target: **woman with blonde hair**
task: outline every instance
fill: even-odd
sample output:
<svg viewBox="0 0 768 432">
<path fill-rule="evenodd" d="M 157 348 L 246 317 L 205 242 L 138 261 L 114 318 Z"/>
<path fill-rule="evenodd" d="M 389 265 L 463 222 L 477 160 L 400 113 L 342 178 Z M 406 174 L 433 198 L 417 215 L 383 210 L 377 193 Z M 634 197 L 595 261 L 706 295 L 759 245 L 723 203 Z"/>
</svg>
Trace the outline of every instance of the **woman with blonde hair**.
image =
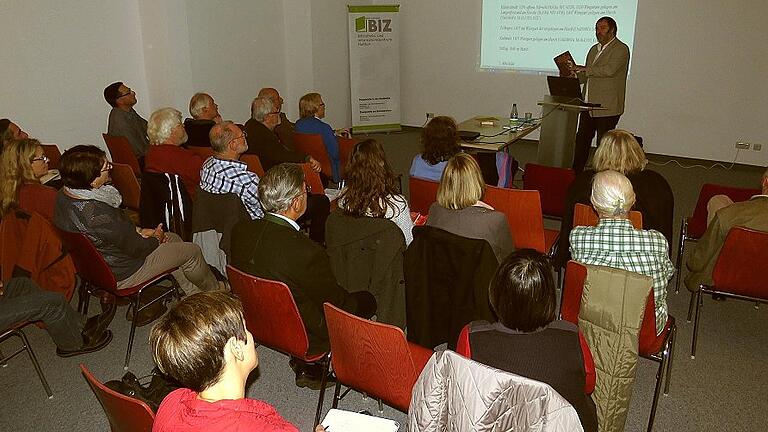
<svg viewBox="0 0 768 432">
<path fill-rule="evenodd" d="M 593 158 L 593 169 L 584 171 L 577 175 L 566 196 L 565 211 L 562 222 L 557 253 L 555 257 L 555 264 L 564 267 L 570 258 L 569 247 L 569 235 L 572 229 L 573 209 L 576 203 L 590 205 L 593 178 L 596 173 L 608 170 L 616 171 L 626 176 L 632 184 L 636 197 L 634 209 L 643 214 L 643 229 L 653 229 L 662 233 L 669 244 L 672 244 L 672 222 L 674 207 L 674 197 L 668 182 L 657 172 L 646 169 L 648 161 L 643 150 L 633 134 L 625 130 L 617 129 L 606 132 L 603 136 Z"/>
<path fill-rule="evenodd" d="M 393 221 L 402 231 L 407 245 L 413 240 L 412 231 L 413 226 L 407 201 L 399 192 L 396 178 L 386 159 L 384 151 L 380 143 L 373 139 L 368 139 L 355 145 L 353 152 L 346 170 L 346 188 L 340 193 L 339 206 L 347 214 L 358 217 L 362 216 L 388 219 Z"/>
<path fill-rule="evenodd" d="M 295 132 L 310 134 L 317 134 L 321 135 L 331 163 L 333 181 L 338 183 L 341 179 L 340 174 L 340 160 L 339 145 L 334 131 L 330 125 L 322 121 L 326 113 L 325 103 L 319 93 L 309 93 L 301 97 L 299 104 L 300 119 L 297 120 L 294 127 Z"/>
<path fill-rule="evenodd" d="M 485 186 L 479 166 L 473 157 L 465 153 L 458 153 L 448 161 L 441 177 L 437 195 L 437 202 L 433 203 L 429 210 L 427 225 L 436 227 L 463 237 L 487 240 L 494 252 L 500 263 L 510 253 L 514 251 L 514 245 L 505 214 L 497 211 L 481 200 L 485 190 Z"/>
<path fill-rule="evenodd" d="M 35 211 L 52 221 L 56 195 L 56 189 L 40 184 L 40 179 L 48 173 L 48 159 L 45 155 L 41 144 L 37 139 L 25 139 L 9 141 L 4 147 L 0 159 L 0 218 L 14 208 L 19 207 L 28 211 Z"/>
</svg>

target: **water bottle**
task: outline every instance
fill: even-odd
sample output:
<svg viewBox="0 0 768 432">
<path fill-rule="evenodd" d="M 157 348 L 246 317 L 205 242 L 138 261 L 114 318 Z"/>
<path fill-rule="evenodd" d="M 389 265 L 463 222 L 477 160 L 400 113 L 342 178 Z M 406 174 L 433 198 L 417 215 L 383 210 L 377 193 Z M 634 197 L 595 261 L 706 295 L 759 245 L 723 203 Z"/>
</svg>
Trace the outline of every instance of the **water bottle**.
<svg viewBox="0 0 768 432">
<path fill-rule="evenodd" d="M 518 124 L 518 112 L 516 103 L 513 103 L 510 115 L 510 127 L 516 127 Z"/>
</svg>

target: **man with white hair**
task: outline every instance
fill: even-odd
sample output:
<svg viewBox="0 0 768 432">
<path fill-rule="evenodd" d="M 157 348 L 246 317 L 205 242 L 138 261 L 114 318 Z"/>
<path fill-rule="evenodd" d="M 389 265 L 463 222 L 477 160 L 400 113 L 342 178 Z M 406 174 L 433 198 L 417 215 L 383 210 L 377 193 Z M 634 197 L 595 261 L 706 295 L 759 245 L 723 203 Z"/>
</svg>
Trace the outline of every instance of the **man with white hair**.
<svg viewBox="0 0 768 432">
<path fill-rule="evenodd" d="M 206 93 L 199 92 L 192 96 L 189 105 L 189 112 L 192 118 L 188 118 L 184 121 L 184 125 L 189 137 L 186 146 L 205 147 L 210 147 L 209 133 L 211 128 L 216 124 L 220 124 L 222 120 L 218 110 L 218 106 L 210 95 Z"/>
<path fill-rule="evenodd" d="M 631 182 L 622 174 L 609 169 L 595 174 L 592 188 L 591 201 L 600 218 L 597 227 L 580 226 L 573 229 L 570 234 L 570 248 L 572 259 L 584 264 L 606 266 L 643 274 L 652 277 L 656 317 L 656 333 L 660 334 L 664 328 L 668 317 L 666 294 L 667 283 L 674 273 L 674 267 L 668 255 L 668 244 L 666 238 L 656 230 L 635 229 L 627 216 L 635 201 L 635 195 Z"/>
<path fill-rule="evenodd" d="M 273 167 L 282 163 L 309 163 L 315 172 L 320 172 L 320 163 L 310 156 L 284 147 L 274 130 L 281 120 L 280 116 L 271 99 L 264 97 L 256 97 L 251 104 L 251 118 L 245 124 L 245 131 L 247 135 L 248 149 L 246 153 L 257 155 L 263 167 L 267 171 Z M 305 220 L 311 222 L 310 231 L 310 238 L 321 244 L 325 243 L 325 223 L 330 212 L 330 203 L 328 197 L 324 195 L 323 191 L 314 191 L 315 193 L 308 195 L 306 212 L 299 221 L 301 225 Z"/>
<path fill-rule="evenodd" d="M 754 196 L 748 201 L 734 203 L 718 210 L 705 233 L 697 243 L 693 255 L 688 259 L 687 266 L 690 272 L 685 279 L 686 287 L 693 292 L 698 290 L 700 284 L 712 284 L 712 271 L 728 233 L 734 226 L 740 226 L 761 231 L 768 231 L 768 170 L 766 170 L 761 179 L 761 185 L 762 193 Z"/>
<path fill-rule="evenodd" d="M 188 137 L 184 126 L 181 122 L 181 112 L 173 108 L 168 107 L 157 110 L 151 115 L 148 123 L 147 132 L 151 144 L 145 156 L 145 170 L 150 172 L 175 174 L 180 176 L 191 199 L 195 198 L 195 190 L 200 180 L 200 170 L 205 159 L 201 156 L 181 147 L 186 142 Z"/>
<path fill-rule="evenodd" d="M 265 87 L 260 90 L 257 96 L 258 98 L 264 97 L 268 98 L 272 103 L 275 111 L 279 113 L 280 119 L 280 123 L 274 128 L 274 132 L 278 135 L 279 139 L 283 146 L 291 150 L 295 149 L 293 141 L 294 123 L 290 121 L 282 110 L 284 101 L 277 90 L 275 88 Z"/>
</svg>

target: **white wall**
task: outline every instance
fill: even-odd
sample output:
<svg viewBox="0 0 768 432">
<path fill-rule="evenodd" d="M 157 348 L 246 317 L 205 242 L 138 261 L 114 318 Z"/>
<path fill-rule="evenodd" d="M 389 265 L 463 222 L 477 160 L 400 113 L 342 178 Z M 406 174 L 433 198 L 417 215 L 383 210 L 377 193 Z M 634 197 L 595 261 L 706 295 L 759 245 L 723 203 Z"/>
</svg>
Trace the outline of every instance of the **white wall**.
<svg viewBox="0 0 768 432">
<path fill-rule="evenodd" d="M 151 110 L 171 104 L 186 113 L 189 98 L 194 91 L 208 91 L 216 98 L 223 116 L 241 122 L 249 117 L 249 103 L 260 87 L 273 86 L 282 92 L 289 117 L 297 117 L 297 98 L 309 91 L 321 92 L 328 106 L 327 120 L 334 126 L 350 126 L 350 112 L 346 0 L 230 0 L 222 3 L 197 0 L 112 0 L 81 2 L 42 0 L 5 0 L 0 18 L 0 49 L 11 54 L 1 70 L 0 116 L 7 116 L 44 141 L 70 145 L 81 143 L 101 144 L 100 133 L 105 130 L 108 107 L 100 95 L 105 84 L 120 79 L 139 93 L 137 111 L 147 118 Z M 761 21 L 768 13 L 768 3 L 743 0 L 701 3 L 695 0 L 646 0 L 639 2 L 636 38 L 627 93 L 627 107 L 619 125 L 644 136 L 648 152 L 726 161 L 734 159 L 736 139 L 764 144 L 762 152 L 741 151 L 736 162 L 768 166 L 768 132 L 761 122 L 768 117 L 768 87 L 762 84 L 768 68 L 768 57 L 761 55 L 768 40 L 768 31 Z M 539 112 L 536 103 L 547 90 L 544 76 L 516 73 L 497 73 L 478 70 L 481 0 L 401 0 L 401 93 L 404 124 L 422 125 L 426 111 L 451 115 L 460 120 L 479 114 L 507 116 L 511 103 L 517 102 L 520 112 Z M 379 0 L 360 0 L 356 4 L 387 3 Z M 619 37 L 626 30 L 619 24 Z"/>
</svg>

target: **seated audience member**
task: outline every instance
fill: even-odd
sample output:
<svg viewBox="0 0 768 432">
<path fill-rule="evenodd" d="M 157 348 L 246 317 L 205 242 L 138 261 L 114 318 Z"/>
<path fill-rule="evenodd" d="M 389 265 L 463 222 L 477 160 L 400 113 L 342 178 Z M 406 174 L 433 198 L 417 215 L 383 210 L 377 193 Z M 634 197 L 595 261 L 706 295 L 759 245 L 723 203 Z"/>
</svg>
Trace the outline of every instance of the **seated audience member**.
<svg viewBox="0 0 768 432">
<path fill-rule="evenodd" d="M 39 141 L 35 139 L 10 140 L 4 147 L 0 159 L 0 217 L 16 206 L 29 211 L 36 211 L 46 218 L 52 220 L 57 191 L 53 188 L 41 184 L 40 179 L 48 173 L 48 160 Z"/>
<path fill-rule="evenodd" d="M 126 138 L 130 144 L 136 157 L 141 161 L 149 145 L 149 141 L 147 135 L 147 121 L 138 114 L 133 108 L 137 102 L 136 93 L 126 86 L 121 82 L 116 82 L 104 88 L 104 97 L 107 102 L 112 108 L 109 115 L 107 134 L 115 136 L 121 136 Z"/>
<path fill-rule="evenodd" d="M 275 110 L 272 101 L 265 97 L 259 97 L 253 100 L 251 108 L 252 118 L 246 122 L 245 129 L 249 149 L 245 153 L 256 154 L 261 162 L 264 169 L 268 170 L 281 163 L 310 163 L 314 171 L 320 172 L 320 164 L 310 156 L 288 149 L 282 145 L 278 136 L 274 131 L 275 127 L 280 120 L 279 112 Z M 325 223 L 330 212 L 330 201 L 323 191 L 316 191 L 316 193 L 308 195 L 306 213 L 297 221 L 301 224 L 305 221 L 311 221 L 310 238 L 323 245 L 325 241 Z"/>
<path fill-rule="evenodd" d="M 435 181 L 439 181 L 448 160 L 455 155 L 460 152 L 459 137 L 456 123 L 452 118 L 444 116 L 438 116 L 434 118 L 423 128 L 421 136 L 421 143 L 424 149 L 422 153 L 415 156 L 410 169 L 410 176 Z"/>
<path fill-rule="evenodd" d="M 225 121 L 212 127 L 209 135 L 214 155 L 206 160 L 201 169 L 200 189 L 213 194 L 220 194 L 233 193 L 239 196 L 251 218 L 256 219 L 263 217 L 263 212 L 259 201 L 258 192 L 259 179 L 258 175 L 247 170 L 247 165 L 237 159 L 247 150 L 246 132 L 241 131 L 232 121 Z"/>
<path fill-rule="evenodd" d="M 366 291 L 349 293 L 337 283 L 331 268 L 330 260 L 325 250 L 300 232 L 296 220 L 305 212 L 307 195 L 302 168 L 295 164 L 281 164 L 269 170 L 259 184 L 259 197 L 266 213 L 263 219 L 239 222 L 232 230 L 231 262 L 234 267 L 255 276 L 284 282 L 290 289 L 306 328 L 310 345 L 309 350 L 311 354 L 322 353 L 329 349 L 328 335 L 322 306 L 324 302 L 329 302 L 345 310 L 368 319 L 376 313 L 376 301 L 372 294 Z M 296 373 L 296 384 L 301 387 L 320 388 L 321 368 L 316 365 L 309 365 L 293 358 L 290 363 Z"/>
<path fill-rule="evenodd" d="M 152 228 L 137 228 L 119 207 L 122 199 L 118 190 L 109 184 L 111 164 L 107 161 L 104 151 L 94 146 L 78 145 L 66 151 L 60 161 L 60 171 L 64 184 L 57 196 L 54 221 L 58 228 L 67 232 L 77 232 L 85 234 L 94 245 L 114 274 L 118 289 L 128 288 L 157 275 L 170 268 L 180 267 L 173 275 L 188 295 L 199 290 L 207 291 L 225 288 L 218 283 L 203 258 L 199 247 L 193 243 L 183 242 L 177 234 L 163 232 L 162 227 Z"/>
<path fill-rule="evenodd" d="M 662 333 L 668 317 L 666 294 L 667 283 L 674 273 L 674 267 L 668 255 L 668 243 L 662 234 L 655 230 L 635 229 L 627 217 L 635 201 L 635 194 L 632 188 L 632 184 L 623 174 L 608 169 L 594 175 L 591 199 L 592 204 L 599 216 L 599 221 L 596 227 L 581 226 L 573 228 L 570 234 L 570 246 L 573 259 L 584 264 L 606 266 L 642 274 L 653 278 L 653 286 L 657 334 Z"/>
<path fill-rule="evenodd" d="M 228 293 L 215 292 L 211 293 L 199 293 L 185 298 L 155 324 L 150 333 L 150 344 L 154 360 L 160 370 L 185 386 L 167 394 L 160 406 L 152 428 L 154 432 L 233 431 L 299 431 L 287 421 L 270 404 L 254 399 L 245 398 L 248 375 L 258 366 L 259 360 L 253 335 L 245 326 L 242 304 L 236 297 Z"/>
<path fill-rule="evenodd" d="M 731 204 L 717 211 L 712 221 L 708 226 L 706 232 L 696 244 L 693 254 L 687 261 L 687 266 L 690 272 L 685 279 L 686 286 L 691 291 L 697 291 L 700 284 L 712 284 L 712 271 L 728 233 L 734 226 L 740 226 L 761 231 L 768 231 L 768 169 L 761 178 L 762 194 L 753 196 L 750 200 Z"/>
<path fill-rule="evenodd" d="M 305 95 L 300 99 L 299 106 L 300 118 L 296 123 L 294 127 L 296 132 L 308 134 L 318 134 L 322 136 L 323 142 L 331 162 L 332 173 L 333 181 L 338 183 L 341 179 L 340 172 L 340 158 L 339 147 L 334 130 L 326 123 L 321 120 L 325 117 L 326 111 L 325 105 L 319 93 L 310 93 Z"/>
<path fill-rule="evenodd" d="M 189 105 L 189 112 L 192 117 L 184 120 L 184 127 L 188 135 L 188 140 L 185 146 L 202 147 L 210 147 L 210 143 L 209 134 L 210 130 L 215 124 L 219 124 L 222 120 L 218 110 L 218 106 L 210 95 L 203 93 L 197 93 L 191 97 Z"/>
<path fill-rule="evenodd" d="M 274 129 L 274 131 L 278 136 L 282 145 L 290 150 L 294 150 L 293 135 L 295 124 L 289 120 L 286 115 L 282 110 L 284 101 L 276 89 L 267 87 L 260 90 L 257 96 L 258 98 L 265 97 L 271 100 L 275 111 L 279 112 L 280 118 L 280 122 Z"/>
<path fill-rule="evenodd" d="M 191 199 L 195 198 L 195 191 L 200 181 L 200 170 L 205 159 L 201 156 L 181 147 L 187 141 L 188 137 L 184 126 L 181 121 L 181 113 L 173 108 L 163 108 L 154 112 L 150 117 L 147 131 L 151 144 L 145 156 L 145 170 L 149 172 L 166 173 L 179 175 Z"/>
<path fill-rule="evenodd" d="M 498 322 L 476 321 L 471 323 L 460 333 L 458 350 L 469 353 L 471 358 L 490 366 L 549 384 L 576 409 L 585 431 L 597 431 L 596 407 L 590 396 L 584 392 L 586 379 L 584 360 L 578 327 L 572 323 L 557 319 L 556 290 L 551 266 L 544 255 L 531 249 L 523 249 L 512 253 L 501 263 L 490 285 L 489 298 L 493 310 L 498 318 Z"/>
<path fill-rule="evenodd" d="M 346 172 L 347 183 L 339 198 L 339 206 L 347 214 L 358 217 L 386 218 L 391 220 L 402 230 L 407 246 L 413 239 L 412 230 L 413 226 L 407 201 L 398 191 L 397 181 L 387 161 L 383 148 L 376 140 L 370 139 L 355 144 Z"/>
<path fill-rule="evenodd" d="M 430 206 L 427 226 L 433 226 L 463 237 L 487 240 L 493 250 L 498 262 L 502 262 L 506 256 L 514 250 L 514 245 L 506 217 L 503 213 L 496 211 L 489 205 L 481 201 L 485 188 L 479 166 L 473 157 L 465 153 L 458 153 L 447 162 L 439 184 L 437 195 L 437 201 Z"/>
<path fill-rule="evenodd" d="M 91 317 L 83 325 L 81 316 L 70 305 L 64 296 L 60 293 L 43 290 L 33 281 L 27 277 L 14 277 L 4 284 L 0 280 L 0 332 L 16 324 L 33 321 L 41 321 L 46 325 L 45 329 L 57 347 L 56 354 L 61 357 L 69 357 L 98 351 L 107 346 L 112 339 L 112 332 L 107 329 L 114 316 L 116 308 L 112 307 L 105 310 L 102 314 Z"/>
<path fill-rule="evenodd" d="M 573 208 L 576 203 L 590 204 L 593 178 L 596 173 L 606 170 L 616 171 L 626 176 L 631 183 L 636 196 L 635 209 L 643 214 L 643 228 L 659 231 L 666 239 L 668 244 L 672 243 L 674 200 L 673 193 L 667 181 L 658 173 L 646 168 L 647 162 L 646 155 L 633 135 L 627 131 L 618 129 L 605 132 L 593 157 L 593 169 L 584 171 L 577 175 L 566 196 L 565 209 L 560 232 L 559 244 L 555 258 L 555 266 L 564 267 L 570 258 L 568 241 L 573 221 Z"/>
<path fill-rule="evenodd" d="M 3 146 L 8 142 L 12 140 L 17 140 L 26 139 L 29 137 L 27 133 L 23 131 L 20 127 L 8 119 L 0 119 L 0 151 L 2 151 Z"/>
</svg>

